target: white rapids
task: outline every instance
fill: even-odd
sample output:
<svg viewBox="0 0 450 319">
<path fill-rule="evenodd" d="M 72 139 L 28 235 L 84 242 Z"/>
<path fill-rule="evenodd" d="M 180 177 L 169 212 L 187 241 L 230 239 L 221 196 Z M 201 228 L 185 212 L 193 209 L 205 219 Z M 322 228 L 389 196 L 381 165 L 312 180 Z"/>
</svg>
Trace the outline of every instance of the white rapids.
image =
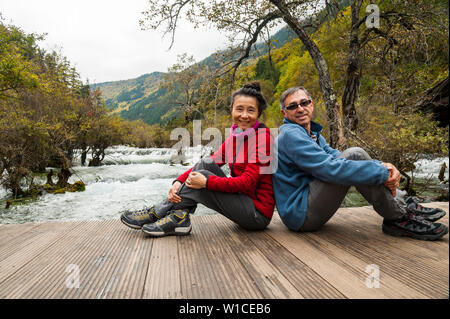
<svg viewBox="0 0 450 319">
<path fill-rule="evenodd" d="M 0 224 L 32 222 L 94 220 L 118 219 L 122 211 L 138 209 L 155 204 L 166 198 L 169 189 L 174 179 L 188 169 L 211 150 L 200 147 L 189 147 L 183 154 L 183 162 L 187 165 L 171 164 L 171 158 L 177 155 L 176 150 L 168 148 L 152 148 L 142 149 L 125 146 L 116 146 L 108 149 L 102 166 L 96 167 L 81 166 L 79 151 L 75 157 L 72 168 L 74 173 L 70 179 L 70 184 L 81 179 L 86 185 L 86 191 L 61 194 L 46 194 L 33 201 L 29 201 L 19 205 L 13 205 L 8 209 L 0 208 Z M 448 158 L 439 157 L 432 160 L 423 159 L 416 162 L 415 177 L 436 177 L 444 160 L 448 168 L 449 162 Z M 195 215 L 215 214 L 216 212 L 199 204 Z M 11 194 L 0 187 L 0 200 L 4 201 Z M 45 179 L 36 179 L 36 182 L 44 183 Z M 448 181 L 449 176 L 447 167 L 445 177 Z"/>
</svg>

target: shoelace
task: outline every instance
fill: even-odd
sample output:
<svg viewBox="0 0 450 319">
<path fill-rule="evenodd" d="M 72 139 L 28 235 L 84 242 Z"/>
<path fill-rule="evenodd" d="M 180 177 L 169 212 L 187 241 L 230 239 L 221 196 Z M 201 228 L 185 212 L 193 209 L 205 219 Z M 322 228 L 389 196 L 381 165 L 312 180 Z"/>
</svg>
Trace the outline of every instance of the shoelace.
<svg viewBox="0 0 450 319">
<path fill-rule="evenodd" d="M 432 222 L 428 221 L 422 216 L 415 214 L 411 212 L 410 212 L 408 216 L 408 219 L 425 225 L 430 226 L 432 225 Z"/>
<path fill-rule="evenodd" d="M 170 216 L 170 214 L 161 219 L 157 220 L 154 224 L 158 226 L 160 226 L 170 221 L 171 221 Z"/>
<path fill-rule="evenodd" d="M 153 207 L 149 207 L 145 206 L 144 208 L 135 212 L 134 213 L 135 216 L 141 216 L 150 214 L 150 212 L 152 208 Z"/>
</svg>

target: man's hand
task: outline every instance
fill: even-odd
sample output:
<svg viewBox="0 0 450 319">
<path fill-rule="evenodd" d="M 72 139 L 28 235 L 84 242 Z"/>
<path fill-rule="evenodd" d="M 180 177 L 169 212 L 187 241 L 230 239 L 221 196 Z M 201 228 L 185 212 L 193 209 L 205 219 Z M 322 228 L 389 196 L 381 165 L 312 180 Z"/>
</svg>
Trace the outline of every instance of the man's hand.
<svg viewBox="0 0 450 319">
<path fill-rule="evenodd" d="M 178 191 L 182 184 L 178 181 L 176 181 L 172 186 L 169 191 L 168 200 L 173 203 L 177 203 L 181 202 L 181 197 L 177 195 Z"/>
<path fill-rule="evenodd" d="M 207 178 L 202 174 L 198 172 L 191 172 L 188 177 L 185 183 L 187 187 L 194 189 L 201 189 L 206 187 Z"/>
<path fill-rule="evenodd" d="M 395 166 L 389 163 L 382 163 L 388 170 L 389 174 L 388 178 L 384 184 L 391 192 L 394 198 L 396 195 L 396 191 L 399 186 L 401 175 L 400 173 Z"/>
</svg>

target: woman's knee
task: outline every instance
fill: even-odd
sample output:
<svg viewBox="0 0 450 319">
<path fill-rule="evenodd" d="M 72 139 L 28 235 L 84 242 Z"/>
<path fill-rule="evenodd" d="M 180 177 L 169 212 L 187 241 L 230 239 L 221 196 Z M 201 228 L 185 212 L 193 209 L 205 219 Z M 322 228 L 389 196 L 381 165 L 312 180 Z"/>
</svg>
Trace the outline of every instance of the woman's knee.
<svg viewBox="0 0 450 319">
<path fill-rule="evenodd" d="M 212 159 L 208 158 L 202 158 L 194 167 L 193 171 L 202 172 L 203 172 L 207 171 L 209 176 L 212 172 L 215 175 L 223 175 L 220 173 L 221 169 L 220 168 Z"/>
<path fill-rule="evenodd" d="M 241 225 L 243 224 L 239 225 L 239 226 L 248 231 L 262 231 L 266 229 L 267 227 L 267 225 L 259 225 L 255 224 L 249 225 Z"/>
<path fill-rule="evenodd" d="M 270 223 L 270 219 L 268 219 L 264 217 L 258 216 L 259 217 L 253 220 L 243 221 L 238 222 L 238 225 L 248 231 L 260 231 L 265 230 Z"/>
<path fill-rule="evenodd" d="M 206 169 L 200 169 L 195 172 L 197 172 L 205 176 L 206 177 L 210 176 L 211 175 L 215 175 L 212 172 Z"/>
</svg>

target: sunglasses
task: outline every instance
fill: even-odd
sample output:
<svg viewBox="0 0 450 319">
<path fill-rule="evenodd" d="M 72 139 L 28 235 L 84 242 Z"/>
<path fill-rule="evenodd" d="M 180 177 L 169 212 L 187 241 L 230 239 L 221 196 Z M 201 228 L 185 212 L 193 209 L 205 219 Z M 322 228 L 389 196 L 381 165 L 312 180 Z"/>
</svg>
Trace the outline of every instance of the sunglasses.
<svg viewBox="0 0 450 319">
<path fill-rule="evenodd" d="M 298 108 L 298 106 L 300 106 L 304 108 L 310 105 L 312 101 L 310 100 L 304 100 L 306 101 L 302 101 L 299 103 L 292 103 L 285 107 L 285 109 L 290 111 Z"/>
</svg>

